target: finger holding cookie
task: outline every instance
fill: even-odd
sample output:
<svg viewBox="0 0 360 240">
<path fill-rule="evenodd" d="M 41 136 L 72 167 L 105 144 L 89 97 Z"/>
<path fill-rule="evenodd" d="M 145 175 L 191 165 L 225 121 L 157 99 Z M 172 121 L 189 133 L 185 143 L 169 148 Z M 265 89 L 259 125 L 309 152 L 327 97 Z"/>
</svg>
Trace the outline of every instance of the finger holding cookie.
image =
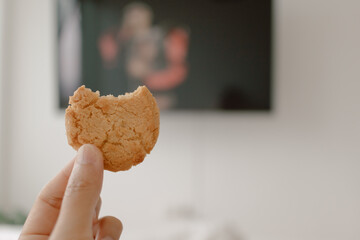
<svg viewBox="0 0 360 240">
<path fill-rule="evenodd" d="M 154 97 L 146 87 L 139 87 L 136 91 L 115 97 L 110 95 L 100 97 L 99 92 L 93 92 L 82 85 L 70 99 L 69 106 L 66 110 L 65 119 L 65 124 L 68 142 L 74 149 L 78 151 L 76 157 L 52 180 L 42 190 L 30 212 L 19 238 L 20 240 L 45 239 L 55 240 L 72 239 L 97 239 L 114 240 L 119 239 L 122 231 L 122 222 L 115 217 L 107 216 L 99 219 L 99 213 L 101 206 L 101 200 L 100 195 L 103 183 L 103 170 L 116 171 L 126 170 L 142 162 L 147 154 L 153 149 L 159 134 L 159 110 Z"/>
<path fill-rule="evenodd" d="M 56 240 L 65 239 L 119 239 L 122 229 L 122 224 L 116 217 L 107 217 L 98 219 L 101 203 L 100 194 L 103 181 L 103 159 L 102 154 L 98 148 L 94 145 L 86 144 L 80 148 L 75 158 L 52 180 L 46 185 L 39 195 L 25 223 L 21 234 L 19 240 L 46 239 Z"/>
</svg>

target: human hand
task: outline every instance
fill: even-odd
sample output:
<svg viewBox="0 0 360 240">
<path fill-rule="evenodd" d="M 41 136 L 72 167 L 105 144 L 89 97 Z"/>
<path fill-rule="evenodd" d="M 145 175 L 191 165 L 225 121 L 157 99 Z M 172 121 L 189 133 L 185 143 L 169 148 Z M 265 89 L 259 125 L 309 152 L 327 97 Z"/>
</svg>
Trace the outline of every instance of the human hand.
<svg viewBox="0 0 360 240">
<path fill-rule="evenodd" d="M 109 240 L 115 240 L 119 239 L 122 229 L 122 224 L 117 218 L 108 216 L 98 219 L 101 203 L 100 193 L 103 181 L 103 159 L 102 154 L 95 146 L 87 144 L 82 146 L 79 150 L 75 158 L 54 178 L 46 185 L 40 193 L 33 206 L 26 221 L 21 234 L 18 240 L 68 240 L 94 240 L 92 239 L 100 240 L 104 239 Z"/>
</svg>

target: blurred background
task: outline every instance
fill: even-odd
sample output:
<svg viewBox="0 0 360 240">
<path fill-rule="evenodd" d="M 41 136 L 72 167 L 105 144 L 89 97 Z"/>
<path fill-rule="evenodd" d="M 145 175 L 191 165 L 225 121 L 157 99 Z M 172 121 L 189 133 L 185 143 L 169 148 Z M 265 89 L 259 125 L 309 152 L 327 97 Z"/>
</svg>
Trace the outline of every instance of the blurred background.
<svg viewBox="0 0 360 240">
<path fill-rule="evenodd" d="M 196 240 L 239 239 L 247 240 L 360 239 L 360 110 L 359 106 L 360 98 L 360 27 L 360 2 L 356 0 L 335 1 L 331 0 L 275 0 L 273 4 L 272 111 L 201 111 L 189 110 L 165 111 L 161 113 L 161 129 L 157 145 L 142 164 L 126 172 L 114 173 L 106 172 L 102 194 L 102 215 L 114 215 L 122 220 L 124 226 L 123 239 L 145 240 L 156 239 Z M 30 209 L 39 191 L 76 153 L 67 143 L 64 125 L 64 110 L 59 108 L 57 49 L 57 0 L 0 0 L 0 104 L 1 137 L 0 142 L 0 200 L 1 218 L 0 239 L 15 239 L 20 227 L 7 224 L 20 222 Z"/>
</svg>

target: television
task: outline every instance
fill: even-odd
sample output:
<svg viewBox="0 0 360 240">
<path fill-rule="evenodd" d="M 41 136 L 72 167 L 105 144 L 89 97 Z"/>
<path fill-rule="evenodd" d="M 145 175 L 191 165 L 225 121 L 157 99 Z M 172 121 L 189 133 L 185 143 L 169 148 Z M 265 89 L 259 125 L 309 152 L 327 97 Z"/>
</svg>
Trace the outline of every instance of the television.
<svg viewBox="0 0 360 240">
<path fill-rule="evenodd" d="M 155 97 L 160 109 L 207 110 L 263 110 L 267 111 L 271 109 L 271 76 L 272 4 L 271 0 L 185 0 L 179 1 L 157 0 L 142 0 L 138 1 L 126 0 L 58 0 L 58 77 L 60 107 L 67 107 L 68 97 L 81 85 L 100 91 L 101 95 L 118 95 L 134 91 L 139 85 L 146 85 Z"/>
</svg>

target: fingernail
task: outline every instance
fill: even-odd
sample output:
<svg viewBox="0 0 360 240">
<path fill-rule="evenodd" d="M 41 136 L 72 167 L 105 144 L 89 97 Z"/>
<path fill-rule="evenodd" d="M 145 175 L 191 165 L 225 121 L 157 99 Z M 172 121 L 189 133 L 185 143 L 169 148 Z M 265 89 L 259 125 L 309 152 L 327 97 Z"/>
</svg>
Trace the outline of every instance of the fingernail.
<svg viewBox="0 0 360 240">
<path fill-rule="evenodd" d="M 107 237 L 102 238 L 102 240 L 115 240 L 111 237 L 107 236 Z"/>
<path fill-rule="evenodd" d="M 100 151 L 93 145 L 89 144 L 84 144 L 86 145 L 81 146 L 79 150 L 78 151 L 77 162 L 82 165 L 95 163 L 95 162 L 99 160 L 99 158 L 102 158 L 102 155 Z"/>
</svg>

